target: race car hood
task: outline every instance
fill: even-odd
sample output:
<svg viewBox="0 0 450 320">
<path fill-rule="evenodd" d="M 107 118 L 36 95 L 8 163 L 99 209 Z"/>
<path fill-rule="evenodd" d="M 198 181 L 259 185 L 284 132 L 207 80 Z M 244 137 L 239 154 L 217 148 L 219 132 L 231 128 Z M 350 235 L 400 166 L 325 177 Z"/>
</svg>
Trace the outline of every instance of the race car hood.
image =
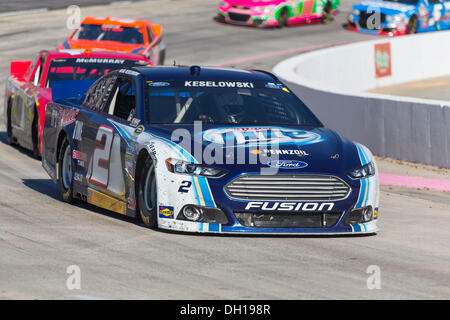
<svg viewBox="0 0 450 320">
<path fill-rule="evenodd" d="M 353 5 L 353 10 L 366 11 L 369 9 L 379 8 L 381 13 L 389 15 L 395 15 L 401 13 L 405 13 L 415 9 L 415 6 L 406 4 L 389 1 L 362 1 L 364 2 L 357 3 Z"/>
<path fill-rule="evenodd" d="M 230 5 L 240 6 L 251 7 L 258 7 L 272 5 L 277 5 L 285 1 L 281 0 L 224 0 Z"/>
<path fill-rule="evenodd" d="M 116 51 L 128 53 L 140 53 L 145 50 L 145 46 L 142 44 L 130 44 L 113 41 L 100 41 L 78 40 L 72 40 L 70 39 L 66 41 L 61 45 L 66 49 L 84 49 L 101 50 Z"/>
<path fill-rule="evenodd" d="M 305 173 L 327 173 L 341 176 L 350 169 L 360 166 L 359 158 L 354 143 L 343 139 L 332 130 L 321 128 L 271 127 L 221 127 L 204 125 L 201 131 L 194 131 L 194 126 L 174 126 L 170 125 L 154 126 L 148 129 L 151 133 L 164 139 L 173 141 L 173 149 L 184 149 L 183 154 L 191 154 L 192 158 L 181 159 L 209 165 L 226 170 L 235 175 L 245 172 L 259 172 L 263 169 L 275 168 L 286 173 L 300 172 Z M 177 134 L 171 136 L 174 129 L 180 129 L 189 134 L 188 138 L 183 134 L 181 139 Z M 212 149 L 219 150 L 216 154 Z M 252 156 L 254 161 L 249 160 Z M 245 153 L 245 158 L 241 155 Z"/>
</svg>

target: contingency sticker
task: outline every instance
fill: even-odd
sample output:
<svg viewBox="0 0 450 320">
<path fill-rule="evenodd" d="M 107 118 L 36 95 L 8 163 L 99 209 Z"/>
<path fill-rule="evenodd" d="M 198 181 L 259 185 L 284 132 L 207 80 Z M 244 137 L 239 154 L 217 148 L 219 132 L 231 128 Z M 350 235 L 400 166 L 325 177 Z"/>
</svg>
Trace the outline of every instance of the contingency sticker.
<svg viewBox="0 0 450 320">
<path fill-rule="evenodd" d="M 169 219 L 173 219 L 174 217 L 174 207 L 168 206 L 159 206 L 159 217 L 162 218 Z"/>
</svg>

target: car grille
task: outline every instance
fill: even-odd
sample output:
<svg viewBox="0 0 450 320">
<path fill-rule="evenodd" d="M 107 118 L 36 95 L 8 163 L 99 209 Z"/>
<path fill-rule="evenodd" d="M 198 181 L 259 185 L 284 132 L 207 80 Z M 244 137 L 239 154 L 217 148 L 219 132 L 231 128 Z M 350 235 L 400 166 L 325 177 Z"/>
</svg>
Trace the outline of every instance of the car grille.
<svg viewBox="0 0 450 320">
<path fill-rule="evenodd" d="M 273 228 L 332 228 L 339 220 L 341 213 L 322 213 L 318 212 L 310 213 L 286 212 L 266 213 L 268 212 L 234 212 L 234 213 L 240 224 L 246 227 Z"/>
<path fill-rule="evenodd" d="M 367 26 L 368 20 L 368 19 L 376 13 L 373 12 L 369 12 L 361 11 L 359 17 L 358 23 L 361 28 L 365 29 L 369 29 L 368 24 Z M 386 16 L 384 13 L 380 13 L 380 23 L 381 23 L 385 22 L 386 18 Z M 375 28 L 372 27 L 374 26 L 370 26 L 371 28 L 375 30 L 378 30 L 382 27 L 380 26 L 375 26 Z M 375 22 L 376 20 L 374 19 L 373 21 Z"/>
<path fill-rule="evenodd" d="M 229 12 L 229 18 L 232 20 L 240 22 L 247 22 L 250 17 L 250 15 L 246 14 L 241 14 Z"/>
<path fill-rule="evenodd" d="M 335 201 L 345 199 L 349 194 L 351 189 L 345 182 L 337 177 L 328 175 L 285 174 L 268 175 L 256 174 L 247 174 L 239 177 L 228 183 L 224 188 L 225 193 L 232 199 L 252 201 L 254 200 L 275 201 Z"/>
</svg>

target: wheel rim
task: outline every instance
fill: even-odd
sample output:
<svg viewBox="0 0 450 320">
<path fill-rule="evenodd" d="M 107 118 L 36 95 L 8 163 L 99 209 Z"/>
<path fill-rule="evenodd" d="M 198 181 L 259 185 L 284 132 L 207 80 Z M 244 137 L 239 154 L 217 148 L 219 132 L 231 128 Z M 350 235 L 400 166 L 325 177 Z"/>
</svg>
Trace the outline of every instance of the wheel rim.
<svg viewBox="0 0 450 320">
<path fill-rule="evenodd" d="M 156 201 L 156 181 L 154 173 L 154 169 L 153 164 L 149 169 L 146 176 L 143 193 L 144 195 L 144 201 L 147 211 L 151 211 L 154 209 Z"/>
<path fill-rule="evenodd" d="M 66 190 L 69 189 L 72 179 L 72 169 L 71 152 L 69 146 L 67 146 L 64 153 L 62 164 L 62 178 L 64 187 Z"/>
</svg>

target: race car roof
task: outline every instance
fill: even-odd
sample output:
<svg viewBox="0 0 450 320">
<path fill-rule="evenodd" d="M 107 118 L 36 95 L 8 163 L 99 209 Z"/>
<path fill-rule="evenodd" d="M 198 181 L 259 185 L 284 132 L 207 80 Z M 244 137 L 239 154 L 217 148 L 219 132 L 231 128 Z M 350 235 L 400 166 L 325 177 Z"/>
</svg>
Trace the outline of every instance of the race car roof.
<svg viewBox="0 0 450 320">
<path fill-rule="evenodd" d="M 139 60 L 143 60 L 147 61 L 144 56 L 138 54 L 119 52 L 103 50 L 78 49 L 70 49 L 66 50 L 43 50 L 40 54 L 47 57 L 52 58 L 81 58 L 79 57 L 88 58 L 105 58 L 116 59 Z"/>
<path fill-rule="evenodd" d="M 98 17 L 88 16 L 83 19 L 81 23 L 84 24 L 105 24 L 118 26 L 129 27 L 136 27 L 149 26 L 151 25 L 150 21 L 145 20 L 120 18 L 116 18 L 108 16 L 106 17 Z"/>
<path fill-rule="evenodd" d="M 268 72 L 257 70 L 245 70 L 228 68 L 189 66 L 159 66 L 155 67 L 134 67 L 133 69 L 142 73 L 146 80 L 187 80 L 187 79 L 194 80 L 215 80 L 238 81 L 267 81 L 271 82 L 275 81 L 279 81 L 275 76 Z"/>
</svg>

